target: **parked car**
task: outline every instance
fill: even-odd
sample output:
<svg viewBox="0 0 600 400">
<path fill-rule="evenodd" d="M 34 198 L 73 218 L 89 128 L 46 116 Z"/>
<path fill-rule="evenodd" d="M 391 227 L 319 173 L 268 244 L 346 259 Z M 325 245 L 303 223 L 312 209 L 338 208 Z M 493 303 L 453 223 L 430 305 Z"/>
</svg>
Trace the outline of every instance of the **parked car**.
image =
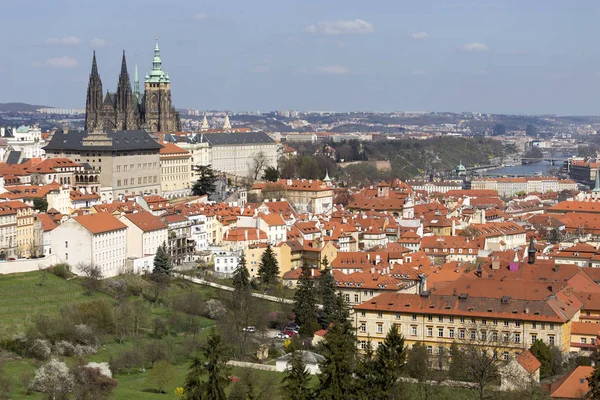
<svg viewBox="0 0 600 400">
<path fill-rule="evenodd" d="M 291 330 L 297 332 L 299 331 L 300 327 L 295 323 L 288 323 L 287 327 L 284 329 Z"/>
<path fill-rule="evenodd" d="M 253 326 L 249 326 L 245 328 L 243 328 L 244 333 L 245 332 L 252 333 L 254 333 L 256 332 L 256 328 Z"/>
<path fill-rule="evenodd" d="M 289 335 L 285 333 L 281 332 L 277 333 L 279 334 L 276 334 L 274 338 L 277 339 L 289 339 Z"/>
<path fill-rule="evenodd" d="M 290 330 L 286 330 L 288 329 L 284 330 L 281 333 L 287 334 L 289 337 L 290 338 L 292 338 L 297 335 L 297 332 Z"/>
</svg>

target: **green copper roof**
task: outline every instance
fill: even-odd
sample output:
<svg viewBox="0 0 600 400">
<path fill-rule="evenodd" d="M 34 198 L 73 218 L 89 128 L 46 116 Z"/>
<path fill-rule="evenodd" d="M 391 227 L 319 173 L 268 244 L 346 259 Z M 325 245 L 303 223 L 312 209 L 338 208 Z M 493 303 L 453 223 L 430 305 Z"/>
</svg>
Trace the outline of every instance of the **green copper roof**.
<svg viewBox="0 0 600 400">
<path fill-rule="evenodd" d="M 162 67 L 162 61 L 160 57 L 160 51 L 158 43 L 158 39 L 157 38 L 154 50 L 153 65 L 151 72 L 145 76 L 145 83 L 169 83 L 170 81 L 169 77 L 163 72 Z"/>
</svg>

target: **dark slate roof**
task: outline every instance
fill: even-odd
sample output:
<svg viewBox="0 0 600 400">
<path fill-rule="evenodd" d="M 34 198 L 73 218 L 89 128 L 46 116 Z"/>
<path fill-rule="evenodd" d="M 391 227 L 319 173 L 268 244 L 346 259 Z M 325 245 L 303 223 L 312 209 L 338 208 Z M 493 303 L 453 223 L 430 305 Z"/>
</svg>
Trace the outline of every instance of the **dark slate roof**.
<svg viewBox="0 0 600 400">
<path fill-rule="evenodd" d="M 212 133 L 203 135 L 203 139 L 208 142 L 213 146 L 218 145 L 262 144 L 273 144 L 276 142 L 261 130 L 256 132 L 230 133 Z"/>
<path fill-rule="evenodd" d="M 139 130 L 132 130 L 128 131 L 109 131 L 105 134 L 112 140 L 112 146 L 83 146 L 82 141 L 88 135 L 88 131 L 69 131 L 66 134 L 62 131 L 57 131 L 53 136 L 50 142 L 44 148 L 44 150 L 78 150 L 112 151 L 143 150 L 158 150 L 163 147 L 145 131 Z"/>
<path fill-rule="evenodd" d="M 21 152 L 19 151 L 10 151 L 6 163 L 7 164 L 19 164 L 19 161 L 21 157 Z"/>
</svg>

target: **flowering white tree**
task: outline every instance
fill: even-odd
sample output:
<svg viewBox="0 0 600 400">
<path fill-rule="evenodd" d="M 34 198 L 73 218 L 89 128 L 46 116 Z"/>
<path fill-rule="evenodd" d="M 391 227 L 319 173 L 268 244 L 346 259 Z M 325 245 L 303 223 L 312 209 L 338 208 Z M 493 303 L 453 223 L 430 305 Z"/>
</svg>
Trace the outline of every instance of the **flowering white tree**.
<svg viewBox="0 0 600 400">
<path fill-rule="evenodd" d="M 109 364 L 106 362 L 99 363 L 93 362 L 91 362 L 86 365 L 86 368 L 97 369 L 101 375 L 110 378 L 112 377 L 112 373 L 110 369 Z"/>
<path fill-rule="evenodd" d="M 36 370 L 35 376 L 30 385 L 31 390 L 49 394 L 50 398 L 54 400 L 61 399 L 68 393 L 72 392 L 74 388 L 74 379 L 66 364 L 53 357 L 49 362 Z"/>
</svg>

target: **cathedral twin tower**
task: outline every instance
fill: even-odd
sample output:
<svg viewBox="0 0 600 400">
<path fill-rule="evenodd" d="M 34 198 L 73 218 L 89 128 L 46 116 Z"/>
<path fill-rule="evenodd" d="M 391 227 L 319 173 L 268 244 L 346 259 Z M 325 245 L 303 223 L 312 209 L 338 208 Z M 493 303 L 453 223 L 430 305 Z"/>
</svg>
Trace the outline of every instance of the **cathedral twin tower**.
<svg viewBox="0 0 600 400">
<path fill-rule="evenodd" d="M 130 82 L 124 51 L 121 68 L 116 94 L 108 92 L 104 95 L 96 61 L 95 50 L 93 56 L 92 67 L 87 91 L 86 106 L 85 129 L 89 131 L 98 130 L 111 131 L 144 129 L 151 132 L 166 131 L 171 132 L 180 130 L 178 114 L 172 104 L 169 76 L 162 69 L 158 40 L 155 45 L 152 71 L 144 77 L 145 89 L 143 94 L 140 93 L 137 65 L 135 67 L 133 91 Z"/>
</svg>

